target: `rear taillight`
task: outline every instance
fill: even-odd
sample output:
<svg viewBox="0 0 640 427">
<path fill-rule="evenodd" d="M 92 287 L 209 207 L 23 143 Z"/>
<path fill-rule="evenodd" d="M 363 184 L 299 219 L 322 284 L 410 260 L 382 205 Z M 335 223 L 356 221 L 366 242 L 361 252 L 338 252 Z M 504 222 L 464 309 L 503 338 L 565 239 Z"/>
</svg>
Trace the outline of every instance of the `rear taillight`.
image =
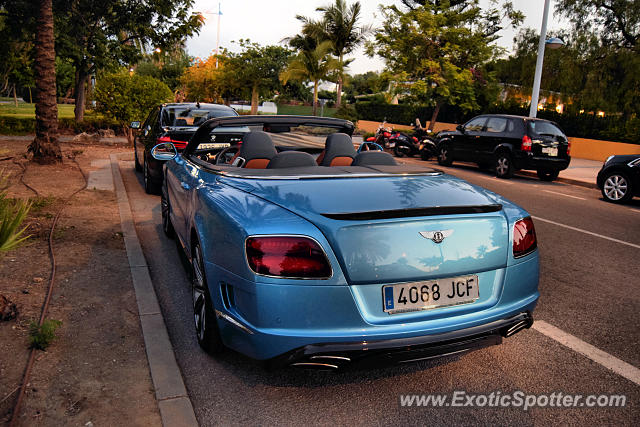
<svg viewBox="0 0 640 427">
<path fill-rule="evenodd" d="M 530 253 L 536 249 L 537 243 L 534 225 L 531 217 L 527 217 L 517 221 L 514 226 L 513 241 L 513 254 L 515 258 L 521 257 Z"/>
<path fill-rule="evenodd" d="M 186 148 L 187 142 L 183 141 L 175 140 L 172 139 L 168 136 L 165 136 L 157 138 L 156 142 L 157 144 L 166 143 L 171 143 L 178 149 L 182 149 Z"/>
<path fill-rule="evenodd" d="M 246 239 L 246 255 L 249 266 L 257 274 L 270 276 L 305 279 L 325 279 L 331 276 L 331 268 L 324 252 L 317 242 L 308 237 L 296 236 L 259 236 Z"/>
<path fill-rule="evenodd" d="M 569 156 L 571 152 L 571 141 L 569 140 L 566 141 L 568 142 L 567 149 L 567 155 Z"/>
<path fill-rule="evenodd" d="M 532 142 L 531 138 L 527 135 L 524 135 L 522 139 L 521 146 L 521 150 L 524 151 L 531 151 L 532 149 Z"/>
</svg>

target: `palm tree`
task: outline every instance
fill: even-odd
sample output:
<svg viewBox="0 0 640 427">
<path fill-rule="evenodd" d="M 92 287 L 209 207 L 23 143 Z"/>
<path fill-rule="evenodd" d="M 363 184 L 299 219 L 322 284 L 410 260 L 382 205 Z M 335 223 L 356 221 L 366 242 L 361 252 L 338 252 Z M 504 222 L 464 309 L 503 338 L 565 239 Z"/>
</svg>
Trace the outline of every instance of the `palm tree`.
<svg viewBox="0 0 640 427">
<path fill-rule="evenodd" d="M 335 0 L 335 3 L 317 8 L 316 10 L 323 13 L 322 21 L 314 21 L 303 16 L 296 17 L 303 22 L 307 32 L 313 35 L 320 40 L 327 40 L 331 42 L 332 48 L 332 54 L 338 58 L 340 66 L 337 76 L 338 86 L 336 107 L 340 108 L 341 102 L 342 89 L 344 80 L 344 70 L 350 61 L 345 61 L 344 57 L 352 52 L 356 48 L 364 42 L 367 36 L 372 30 L 371 25 L 357 26 L 360 17 L 361 5 L 358 1 L 348 6 L 345 0 Z"/>
<path fill-rule="evenodd" d="M 313 98 L 313 115 L 317 115 L 318 88 L 320 80 L 327 80 L 330 75 L 340 68 L 337 60 L 331 56 L 332 46 L 329 41 L 320 42 L 314 37 L 308 34 L 302 34 L 289 39 L 289 44 L 300 52 L 290 61 L 286 68 L 280 75 L 280 79 L 284 85 L 290 80 L 303 81 L 309 80 L 314 83 Z"/>
<path fill-rule="evenodd" d="M 58 127 L 56 91 L 55 57 L 54 40 L 54 30 L 52 4 L 52 0 L 40 0 L 40 4 L 37 21 L 37 27 L 35 49 L 35 78 L 37 91 L 36 96 L 36 137 L 27 150 L 33 154 L 33 159 L 40 163 L 47 163 L 60 162 L 62 158 L 60 147 L 57 138 Z"/>
</svg>

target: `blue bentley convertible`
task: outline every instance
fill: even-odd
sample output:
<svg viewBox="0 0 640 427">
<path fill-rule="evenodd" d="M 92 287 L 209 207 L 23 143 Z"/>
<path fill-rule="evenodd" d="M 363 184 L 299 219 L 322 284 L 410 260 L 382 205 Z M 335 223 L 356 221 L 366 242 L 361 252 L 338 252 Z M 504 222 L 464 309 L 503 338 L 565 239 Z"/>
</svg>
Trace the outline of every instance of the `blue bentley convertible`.
<svg viewBox="0 0 640 427">
<path fill-rule="evenodd" d="M 199 344 L 211 354 L 229 348 L 273 365 L 337 369 L 356 363 L 402 363 L 486 347 L 531 326 L 538 293 L 539 259 L 533 222 L 526 211 L 498 195 L 437 170 L 422 166 L 397 164 L 393 157 L 383 151 L 356 151 L 351 138 L 353 123 L 339 119 L 291 116 L 244 116 L 210 119 L 201 126 L 180 155 L 170 143 L 156 146 L 151 155 L 166 161 L 162 198 L 163 228 L 168 235 L 177 237 L 193 268 L 192 292 L 195 328 Z M 212 130 L 219 127 L 245 127 L 250 129 L 237 145 L 212 143 Z M 305 147 L 296 142 L 323 131 L 327 142 Z"/>
</svg>

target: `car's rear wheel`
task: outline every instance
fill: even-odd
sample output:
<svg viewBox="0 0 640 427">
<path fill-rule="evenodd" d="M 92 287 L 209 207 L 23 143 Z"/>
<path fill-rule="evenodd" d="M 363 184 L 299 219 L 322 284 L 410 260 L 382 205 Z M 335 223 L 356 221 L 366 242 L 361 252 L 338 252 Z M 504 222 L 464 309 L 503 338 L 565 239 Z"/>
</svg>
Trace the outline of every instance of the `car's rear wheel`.
<svg viewBox="0 0 640 427">
<path fill-rule="evenodd" d="M 135 170 L 138 172 L 142 172 L 143 170 L 143 169 L 139 161 L 136 144 L 134 142 L 134 162 Z"/>
<path fill-rule="evenodd" d="M 540 180 L 545 181 L 553 181 L 557 178 L 559 174 L 559 170 L 547 170 L 539 169 L 541 170 L 537 170 L 537 174 Z"/>
<path fill-rule="evenodd" d="M 194 318 L 194 322 L 198 343 L 208 354 L 218 354 L 224 350 L 224 346 L 221 339 L 218 327 L 215 313 L 210 296 L 205 275 L 203 259 L 200 245 L 196 243 L 193 250 L 192 270 L 192 298 Z"/>
<path fill-rule="evenodd" d="M 165 183 L 163 186 L 161 196 L 161 205 L 162 225 L 164 233 L 167 237 L 172 238 L 175 236 L 175 231 L 171 221 L 170 214 L 170 208 L 171 210 L 168 194 L 167 184 Z"/>
<path fill-rule="evenodd" d="M 439 147 L 438 154 L 438 164 L 442 165 L 443 166 L 449 166 L 451 165 L 453 161 L 450 148 L 448 144 L 443 144 Z"/>
<path fill-rule="evenodd" d="M 615 203 L 623 203 L 629 201 L 633 196 L 633 191 L 631 182 L 625 174 L 618 172 L 612 172 L 605 177 L 601 191 L 605 200 Z"/>
<path fill-rule="evenodd" d="M 145 157 L 143 167 L 144 189 L 147 194 L 158 194 L 158 184 L 153 181 L 150 175 L 149 170 L 148 163 Z"/>
<path fill-rule="evenodd" d="M 495 170 L 497 178 L 511 178 L 514 172 L 511 155 L 506 152 L 500 152 L 496 155 L 495 166 Z"/>
</svg>

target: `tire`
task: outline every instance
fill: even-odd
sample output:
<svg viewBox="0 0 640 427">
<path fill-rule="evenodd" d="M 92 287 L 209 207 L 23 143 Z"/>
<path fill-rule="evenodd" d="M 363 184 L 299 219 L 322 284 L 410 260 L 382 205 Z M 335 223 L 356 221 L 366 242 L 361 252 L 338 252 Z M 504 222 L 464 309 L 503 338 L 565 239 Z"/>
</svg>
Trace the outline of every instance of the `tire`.
<svg viewBox="0 0 640 427">
<path fill-rule="evenodd" d="M 396 157 L 402 158 L 404 155 L 403 151 L 400 148 L 396 142 L 396 144 L 394 148 L 394 153 Z"/>
<path fill-rule="evenodd" d="M 496 177 L 505 179 L 513 177 L 514 171 L 511 155 L 507 151 L 503 151 L 496 154 L 495 167 Z"/>
<path fill-rule="evenodd" d="M 143 167 L 140 164 L 138 157 L 137 149 L 134 141 L 134 159 L 135 171 L 137 172 L 141 172 L 143 171 Z"/>
<path fill-rule="evenodd" d="M 540 180 L 549 182 L 553 181 L 557 178 L 559 174 L 559 170 L 537 170 L 537 174 Z"/>
<path fill-rule="evenodd" d="M 431 157 L 431 153 L 427 150 L 423 150 L 421 151 L 420 152 L 420 156 L 421 160 L 426 161 L 428 161 Z"/>
<path fill-rule="evenodd" d="M 214 309 L 211 300 L 203 266 L 204 266 L 202 254 L 199 244 L 195 243 L 193 251 L 192 270 L 192 303 L 194 318 L 194 324 L 198 343 L 203 350 L 212 355 L 219 354 L 225 349 L 221 339 Z"/>
<path fill-rule="evenodd" d="M 155 195 L 159 194 L 159 188 L 158 184 L 154 182 L 149 175 L 148 164 L 145 157 L 144 161 L 143 168 L 144 188 L 146 193 Z"/>
<path fill-rule="evenodd" d="M 601 190 L 603 196 L 606 201 L 614 203 L 624 203 L 629 201 L 634 195 L 631 181 L 627 175 L 621 172 L 613 171 L 605 176 Z"/>
<path fill-rule="evenodd" d="M 447 144 L 443 144 L 439 147 L 438 152 L 438 164 L 444 166 L 450 166 L 453 162 L 449 145 Z"/>
<path fill-rule="evenodd" d="M 163 231 L 166 236 L 171 239 L 175 237 L 175 231 L 171 221 L 170 214 L 171 209 L 168 194 L 167 186 L 165 181 L 162 189 L 161 198 L 161 205 L 162 225 Z"/>
</svg>

